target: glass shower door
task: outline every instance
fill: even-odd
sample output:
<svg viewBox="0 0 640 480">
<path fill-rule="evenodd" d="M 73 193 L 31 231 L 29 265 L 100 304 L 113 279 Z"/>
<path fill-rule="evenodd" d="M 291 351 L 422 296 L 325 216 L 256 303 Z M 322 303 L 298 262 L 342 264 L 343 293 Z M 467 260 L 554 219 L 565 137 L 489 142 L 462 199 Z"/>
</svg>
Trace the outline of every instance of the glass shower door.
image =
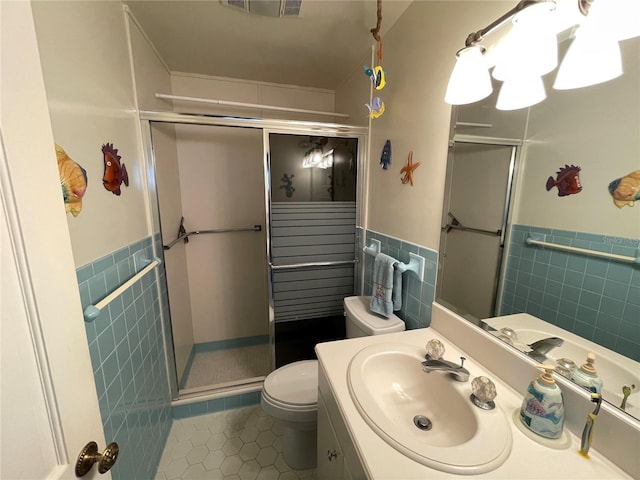
<svg viewBox="0 0 640 480">
<path fill-rule="evenodd" d="M 276 333 L 276 366 L 298 359 L 310 358 L 313 351 L 298 352 L 299 358 L 292 357 L 293 352 L 283 352 L 283 345 L 304 342 L 306 336 L 310 344 L 329 339 L 331 330 L 339 323 L 343 323 L 343 299 L 354 292 L 354 264 L 355 252 L 357 139 L 322 137 L 270 133 L 269 138 L 270 166 L 270 197 L 269 265 L 271 272 L 271 304 Z"/>
<path fill-rule="evenodd" d="M 495 315 L 496 297 L 503 246 L 515 152 L 515 146 L 455 142 L 450 150 L 447 171 L 447 178 L 439 263 L 438 299 L 459 312 L 480 319 Z"/>
</svg>

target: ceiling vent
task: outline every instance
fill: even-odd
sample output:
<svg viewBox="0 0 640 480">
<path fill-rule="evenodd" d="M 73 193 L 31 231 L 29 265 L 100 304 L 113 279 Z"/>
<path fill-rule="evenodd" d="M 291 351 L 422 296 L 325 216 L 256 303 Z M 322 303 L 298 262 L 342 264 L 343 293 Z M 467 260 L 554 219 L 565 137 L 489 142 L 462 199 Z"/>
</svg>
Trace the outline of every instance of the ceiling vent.
<svg viewBox="0 0 640 480">
<path fill-rule="evenodd" d="M 299 16 L 302 0 L 220 0 L 221 4 L 250 13 L 263 16 L 276 17 L 295 17 Z"/>
</svg>

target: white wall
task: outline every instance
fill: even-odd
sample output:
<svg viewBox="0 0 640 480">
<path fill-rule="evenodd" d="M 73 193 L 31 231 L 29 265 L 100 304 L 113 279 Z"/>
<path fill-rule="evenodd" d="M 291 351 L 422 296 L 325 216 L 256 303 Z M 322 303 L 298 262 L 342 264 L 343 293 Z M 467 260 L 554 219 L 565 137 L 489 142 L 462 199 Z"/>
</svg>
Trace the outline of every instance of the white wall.
<svg viewBox="0 0 640 480">
<path fill-rule="evenodd" d="M 76 268 L 86 264 L 149 235 L 146 199 L 146 181 L 137 125 L 137 116 L 122 5 L 118 2 L 105 1 L 87 2 L 33 2 L 33 10 L 55 142 L 64 148 L 68 155 L 87 171 L 88 187 L 83 200 L 83 210 L 77 217 L 67 216 Z M 122 195 L 117 197 L 102 186 L 104 167 L 101 146 L 112 142 L 127 169 L 130 183 L 129 187 L 122 186 Z"/>
<path fill-rule="evenodd" d="M 471 1 L 439 2 L 414 1 L 384 37 L 384 57 L 382 65 L 387 75 L 387 87 L 374 93 L 385 101 L 386 111 L 383 116 L 372 121 L 368 212 L 367 228 L 438 250 L 451 108 L 443 100 L 449 76 L 455 61 L 455 52 L 463 46 L 468 33 L 483 27 L 504 13 L 508 8 L 504 1 L 476 2 Z M 345 83 L 336 93 L 338 111 L 353 107 L 350 98 L 368 98 L 370 82 L 363 71 L 361 83 L 354 79 Z M 414 186 L 403 185 L 400 180 L 400 168 L 405 165 L 409 151 L 413 151 L 413 161 L 422 163 L 414 172 Z M 379 165 L 379 158 L 386 139 L 390 139 L 392 144 L 392 166 L 385 172 Z"/>
<path fill-rule="evenodd" d="M 548 99 L 531 108 L 524 159 L 524 169 L 519 187 L 518 208 L 513 223 L 633 238 L 640 238 L 640 206 L 616 208 L 607 188 L 610 182 L 640 168 L 640 56 L 640 37 L 621 42 L 624 72 L 621 77 L 605 83 L 577 90 L 557 91 L 547 87 Z M 548 176 L 556 178 L 556 172 L 566 164 L 581 166 L 580 181 L 583 188 L 580 193 L 563 197 L 557 197 L 557 187 L 547 192 L 545 186 Z M 548 83 L 554 79 L 552 75 L 547 78 Z"/>
</svg>

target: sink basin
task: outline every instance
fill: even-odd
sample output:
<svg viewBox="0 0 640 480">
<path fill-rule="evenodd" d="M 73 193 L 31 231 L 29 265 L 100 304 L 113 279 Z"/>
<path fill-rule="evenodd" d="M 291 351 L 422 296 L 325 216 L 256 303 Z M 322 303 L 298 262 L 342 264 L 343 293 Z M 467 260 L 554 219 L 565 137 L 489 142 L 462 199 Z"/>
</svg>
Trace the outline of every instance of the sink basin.
<svg viewBox="0 0 640 480">
<path fill-rule="evenodd" d="M 477 474 L 495 469 L 505 461 L 510 452 L 512 439 L 508 418 L 499 407 L 493 410 L 482 410 L 474 406 L 470 400 L 471 382 L 456 382 L 447 374 L 441 372 L 423 373 L 421 363 L 424 359 L 424 349 L 406 344 L 383 343 L 366 347 L 354 356 L 348 368 L 348 383 L 351 396 L 359 412 L 370 427 L 387 443 L 408 457 L 424 465 L 446 472 L 460 474 Z M 422 429 L 425 425 L 431 429 Z"/>
</svg>

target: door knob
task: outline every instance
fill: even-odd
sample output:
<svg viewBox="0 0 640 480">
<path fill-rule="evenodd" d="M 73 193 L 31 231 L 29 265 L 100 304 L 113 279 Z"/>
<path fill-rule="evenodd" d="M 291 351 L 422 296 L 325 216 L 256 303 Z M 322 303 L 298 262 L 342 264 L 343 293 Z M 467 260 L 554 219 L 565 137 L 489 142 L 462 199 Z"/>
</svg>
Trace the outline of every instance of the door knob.
<svg viewBox="0 0 640 480">
<path fill-rule="evenodd" d="M 106 473 L 115 463 L 118 457 L 119 451 L 119 447 L 117 443 L 113 442 L 108 445 L 102 453 L 98 452 L 97 443 L 92 441 L 87 444 L 80 453 L 77 460 L 75 468 L 75 473 L 76 477 L 81 477 L 87 474 L 91 469 L 94 463 L 98 463 L 98 470 L 100 474 Z"/>
</svg>

